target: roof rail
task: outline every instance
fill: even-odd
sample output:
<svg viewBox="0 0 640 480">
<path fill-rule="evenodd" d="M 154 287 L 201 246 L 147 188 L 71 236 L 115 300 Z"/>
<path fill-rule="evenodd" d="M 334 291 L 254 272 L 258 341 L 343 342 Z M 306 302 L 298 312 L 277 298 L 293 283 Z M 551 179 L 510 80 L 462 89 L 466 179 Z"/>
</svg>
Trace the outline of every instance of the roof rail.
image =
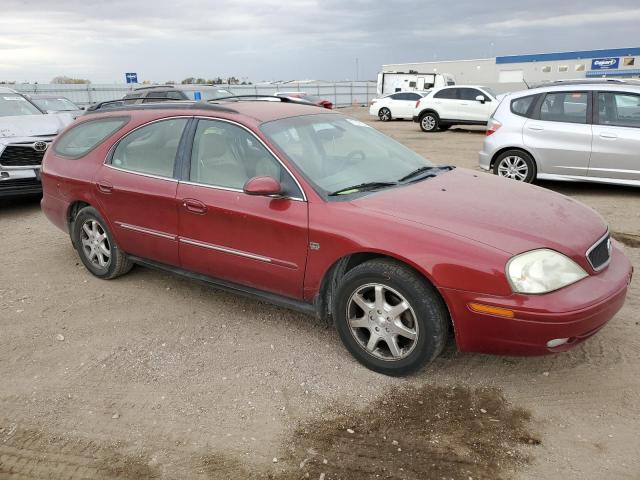
<svg viewBox="0 0 640 480">
<path fill-rule="evenodd" d="M 302 98 L 282 96 L 268 95 L 238 95 L 223 97 L 207 100 L 207 103 L 213 103 L 221 101 L 225 102 L 228 101 L 240 101 L 244 100 L 267 101 L 278 101 L 284 103 L 292 103 L 305 105 L 316 106 L 311 102 Z"/>
<path fill-rule="evenodd" d="M 537 88 L 549 86 L 576 85 L 620 84 L 621 85 L 639 85 L 640 81 L 635 79 L 604 78 L 599 78 L 595 77 L 593 78 L 558 80 L 553 80 L 535 83 L 528 88 Z"/>
<path fill-rule="evenodd" d="M 152 103 L 141 103 L 137 104 L 133 103 L 127 104 L 122 100 L 115 100 L 103 102 L 88 108 L 85 114 L 102 113 L 106 113 L 116 111 L 139 110 L 179 109 L 212 110 L 230 113 L 238 113 L 237 110 L 220 105 L 210 104 L 203 102 L 197 102 L 185 100 L 176 100 L 168 101 L 164 101 Z"/>
<path fill-rule="evenodd" d="M 168 85 L 155 85 L 139 87 L 134 88 L 133 91 L 147 90 L 159 88 L 176 88 L 174 84 L 170 84 Z"/>
</svg>

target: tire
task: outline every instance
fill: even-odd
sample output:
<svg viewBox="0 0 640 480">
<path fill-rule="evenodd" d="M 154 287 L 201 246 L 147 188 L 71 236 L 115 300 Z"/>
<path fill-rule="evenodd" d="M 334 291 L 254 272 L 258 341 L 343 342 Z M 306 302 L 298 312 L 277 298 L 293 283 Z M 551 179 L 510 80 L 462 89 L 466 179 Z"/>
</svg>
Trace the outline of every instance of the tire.
<svg viewBox="0 0 640 480">
<path fill-rule="evenodd" d="M 528 183 L 532 183 L 535 181 L 537 174 L 536 164 L 532 156 L 526 152 L 521 150 L 508 150 L 500 154 L 493 163 L 493 173 L 502 177 Z"/>
<path fill-rule="evenodd" d="M 378 114 L 378 118 L 383 122 L 392 120 L 392 117 L 391 112 L 388 107 L 384 107 L 379 110 Z"/>
<path fill-rule="evenodd" d="M 434 132 L 438 130 L 439 126 L 439 118 L 437 114 L 433 112 L 428 112 L 423 114 L 420 118 L 420 127 L 422 131 L 427 132 Z"/>
<path fill-rule="evenodd" d="M 433 286 L 411 268 L 396 261 L 387 259 L 376 259 L 361 264 L 346 273 L 339 283 L 333 307 L 333 314 L 337 330 L 344 345 L 359 362 L 373 371 L 392 376 L 402 376 L 415 371 L 436 358 L 441 352 L 448 337 L 449 315 L 443 300 Z M 393 311 L 402 312 L 397 316 Z M 383 300 L 376 302 L 376 297 Z"/>
<path fill-rule="evenodd" d="M 79 211 L 72 224 L 73 243 L 84 265 L 94 276 L 104 279 L 112 279 L 124 274 L 131 270 L 133 264 L 115 242 L 107 224 L 98 212 L 92 207 L 84 207 Z"/>
</svg>

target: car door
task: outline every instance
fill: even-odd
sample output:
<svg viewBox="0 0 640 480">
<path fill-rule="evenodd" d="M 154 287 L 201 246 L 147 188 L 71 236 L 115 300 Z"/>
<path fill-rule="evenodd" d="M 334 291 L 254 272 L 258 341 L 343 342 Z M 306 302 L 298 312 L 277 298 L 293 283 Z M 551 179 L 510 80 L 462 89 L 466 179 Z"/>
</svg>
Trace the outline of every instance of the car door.
<svg viewBox="0 0 640 480">
<path fill-rule="evenodd" d="M 528 148 L 534 157 L 539 173 L 563 175 L 586 176 L 588 169 L 591 152 L 592 132 L 592 127 L 589 121 L 591 109 L 590 95 L 588 91 L 561 91 L 549 92 L 539 97 L 534 112 L 534 118 L 528 119 L 523 126 L 523 142 Z"/>
<path fill-rule="evenodd" d="M 295 179 L 255 135 L 246 128 L 228 121 L 199 118 L 194 135 L 189 167 L 184 180 L 179 183 L 177 196 L 180 202 L 179 217 L 179 248 L 182 267 L 188 270 L 249 287 L 301 299 L 308 246 L 308 211 L 305 196 Z M 242 190 L 247 180 L 256 176 L 270 176 L 278 180 L 283 188 L 283 195 L 278 197 L 247 195 Z"/>
<path fill-rule="evenodd" d="M 593 140 L 588 175 L 592 177 L 599 177 L 629 180 L 640 180 L 640 95 L 628 92 L 594 92 L 597 107 L 593 127 Z"/>
<path fill-rule="evenodd" d="M 441 120 L 453 120 L 458 119 L 459 111 L 459 104 L 460 102 L 458 94 L 459 88 L 453 87 L 449 88 L 443 88 L 433 94 L 432 102 Z"/>
<path fill-rule="evenodd" d="M 493 103 L 490 97 L 483 92 L 475 88 L 466 87 L 458 89 L 460 98 L 458 119 L 467 121 L 483 123 L 488 122 L 489 117 L 492 112 L 492 105 Z M 477 100 L 478 97 L 483 97 L 482 101 Z"/>
<path fill-rule="evenodd" d="M 399 109 L 400 114 L 395 115 L 404 118 L 412 118 L 416 103 L 416 102 L 423 97 L 417 93 L 409 92 L 404 92 L 400 94 L 399 93 L 400 97 L 396 101 L 399 105 Z"/>
<path fill-rule="evenodd" d="M 179 265 L 177 237 L 178 231 L 178 210 L 176 201 L 177 181 L 174 174 L 177 153 L 188 118 L 180 117 L 156 121 L 137 128 L 122 138 L 113 149 L 106 162 L 100 168 L 94 177 L 96 195 L 101 209 L 105 214 L 121 248 L 129 254 L 175 266 Z"/>
<path fill-rule="evenodd" d="M 400 99 L 403 94 L 401 93 L 395 93 L 384 98 L 384 104 L 379 107 L 381 108 L 384 106 L 388 108 L 391 112 L 393 118 L 402 116 L 402 102 Z"/>
</svg>

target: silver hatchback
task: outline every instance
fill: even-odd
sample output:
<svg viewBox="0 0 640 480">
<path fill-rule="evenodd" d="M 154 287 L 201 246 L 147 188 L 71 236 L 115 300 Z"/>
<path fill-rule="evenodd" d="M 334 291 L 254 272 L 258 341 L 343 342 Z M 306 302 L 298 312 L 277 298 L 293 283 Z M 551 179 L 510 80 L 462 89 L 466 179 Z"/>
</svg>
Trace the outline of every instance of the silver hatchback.
<svg viewBox="0 0 640 480">
<path fill-rule="evenodd" d="M 603 84 L 590 83 L 552 86 L 537 88 L 505 95 L 489 122 L 482 150 L 479 155 L 480 167 L 497 175 L 525 182 L 532 182 L 536 179 L 597 182 L 633 186 L 640 186 L 640 86 L 629 84 Z"/>
</svg>

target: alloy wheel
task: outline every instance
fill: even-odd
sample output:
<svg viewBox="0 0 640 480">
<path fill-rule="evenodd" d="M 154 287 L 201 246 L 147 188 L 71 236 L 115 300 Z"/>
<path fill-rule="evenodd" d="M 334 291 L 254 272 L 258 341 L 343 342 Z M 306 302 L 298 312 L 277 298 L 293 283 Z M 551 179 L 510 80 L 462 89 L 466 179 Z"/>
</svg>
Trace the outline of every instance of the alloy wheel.
<svg viewBox="0 0 640 480">
<path fill-rule="evenodd" d="M 519 181 L 523 181 L 526 179 L 529 172 L 529 168 L 526 162 L 522 157 L 516 155 L 512 155 L 502 158 L 498 166 L 498 175 L 504 177 L 513 179 Z"/>
<path fill-rule="evenodd" d="M 86 258 L 93 264 L 101 268 L 108 268 L 111 260 L 111 247 L 104 227 L 96 219 L 87 219 L 82 226 L 81 235 L 82 251 Z"/>
<path fill-rule="evenodd" d="M 379 119 L 382 121 L 386 121 L 390 120 L 391 116 L 391 113 L 389 109 L 388 108 L 384 108 L 379 111 Z"/>
<path fill-rule="evenodd" d="M 434 117 L 431 115 L 426 115 L 421 119 L 423 129 L 429 131 L 435 129 L 436 122 Z"/>
<path fill-rule="evenodd" d="M 387 361 L 397 361 L 407 357 L 413 350 L 417 344 L 419 332 L 418 325 L 413 309 L 407 300 L 397 291 L 385 285 L 377 283 L 371 283 L 360 287 L 351 295 L 347 303 L 347 319 L 351 333 L 358 343 L 366 352 L 375 357 Z"/>
</svg>

